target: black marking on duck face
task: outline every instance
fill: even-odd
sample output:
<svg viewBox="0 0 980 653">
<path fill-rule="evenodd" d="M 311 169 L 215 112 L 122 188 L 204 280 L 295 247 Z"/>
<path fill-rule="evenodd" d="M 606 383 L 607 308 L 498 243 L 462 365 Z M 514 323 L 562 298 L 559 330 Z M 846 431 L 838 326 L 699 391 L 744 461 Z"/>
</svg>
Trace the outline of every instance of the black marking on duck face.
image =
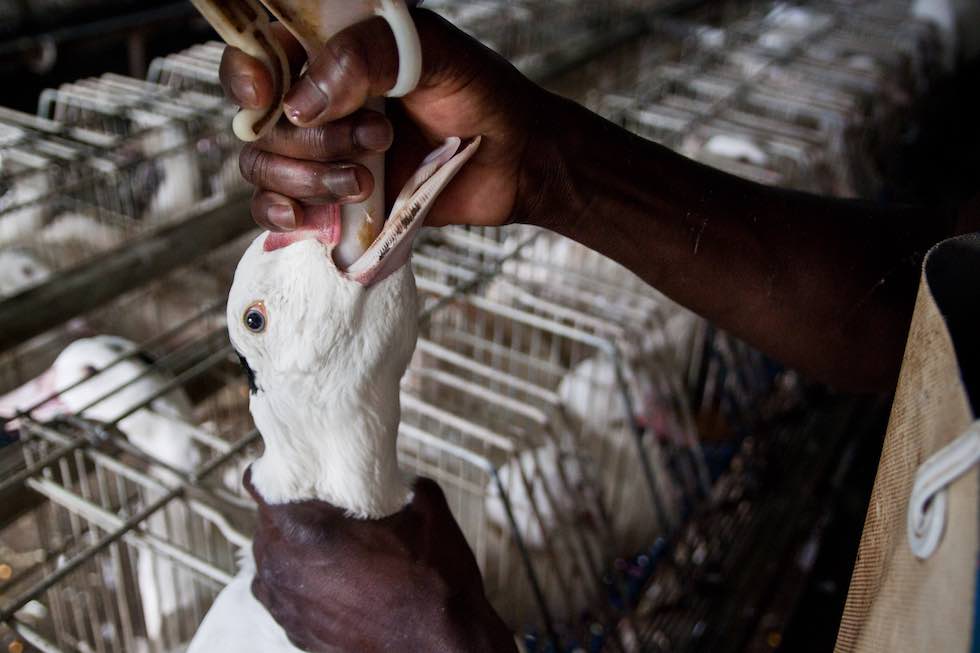
<svg viewBox="0 0 980 653">
<path fill-rule="evenodd" d="M 248 363 L 246 358 L 236 351 L 238 357 L 241 365 L 246 376 L 250 393 L 254 395 L 258 392 L 259 389 L 257 385 L 255 372 Z"/>
<path fill-rule="evenodd" d="M 157 362 L 156 358 L 142 349 L 141 349 L 134 355 L 141 361 L 149 366 L 153 367 L 156 366 Z"/>
<path fill-rule="evenodd" d="M 155 357 L 143 349 L 139 349 L 129 354 L 152 368 L 157 362 Z M 116 341 L 105 344 L 109 351 L 115 354 L 120 355 L 127 351 L 128 348 L 122 344 Z"/>
</svg>

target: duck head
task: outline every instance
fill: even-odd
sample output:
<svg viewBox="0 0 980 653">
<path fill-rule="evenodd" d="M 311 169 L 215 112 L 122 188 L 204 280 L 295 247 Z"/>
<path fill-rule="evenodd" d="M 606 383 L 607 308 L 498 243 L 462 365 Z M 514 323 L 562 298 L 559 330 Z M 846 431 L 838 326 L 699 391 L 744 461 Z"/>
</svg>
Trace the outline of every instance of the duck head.
<svg viewBox="0 0 980 653">
<path fill-rule="evenodd" d="M 265 453 L 252 467 L 252 484 L 270 503 L 316 499 L 328 501 L 355 516 L 378 517 L 399 511 L 408 497 L 408 485 L 398 470 L 395 443 L 400 416 L 399 383 L 412 355 L 417 337 L 417 299 L 414 277 L 407 263 L 415 236 L 436 197 L 478 147 L 478 140 L 465 145 L 453 138 L 426 160 L 393 206 L 391 216 L 374 242 L 346 270 L 335 261 L 334 250 L 341 238 L 340 211 L 327 207 L 309 214 L 303 230 L 288 234 L 261 233 L 251 244 L 239 263 L 229 297 L 227 318 L 230 337 L 245 370 L 250 388 L 250 411 L 265 443 Z"/>
<path fill-rule="evenodd" d="M 62 415 L 80 415 L 90 420 L 105 423 L 115 423 L 131 443 L 159 460 L 179 469 L 192 469 L 199 461 L 200 455 L 185 420 L 191 415 L 190 402 L 180 389 L 175 389 L 161 396 L 159 391 L 170 380 L 154 367 L 154 361 L 132 341 L 112 335 L 99 335 L 73 341 L 62 350 L 48 369 L 27 383 L 0 398 L 0 420 L 7 420 L 8 428 L 17 428 L 17 420 L 13 418 L 22 411 L 29 411 L 30 417 L 37 422 L 46 422 Z"/>
</svg>

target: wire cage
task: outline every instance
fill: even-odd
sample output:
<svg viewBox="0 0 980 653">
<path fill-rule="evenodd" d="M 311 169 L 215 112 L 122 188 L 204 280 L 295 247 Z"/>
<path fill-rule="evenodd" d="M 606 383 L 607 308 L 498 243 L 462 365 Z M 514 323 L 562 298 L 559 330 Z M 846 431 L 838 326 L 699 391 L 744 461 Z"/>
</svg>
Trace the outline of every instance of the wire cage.
<svg viewBox="0 0 980 653">
<path fill-rule="evenodd" d="M 415 361 L 404 380 L 402 462 L 417 472 L 433 474 L 443 485 L 483 568 L 490 597 L 514 626 L 570 624 L 591 607 L 595 618 L 602 616 L 604 599 L 600 581 L 604 568 L 615 555 L 626 554 L 677 517 L 670 485 L 645 486 L 648 479 L 668 477 L 639 467 L 633 431 L 623 425 L 598 435 L 581 433 L 585 427 L 572 422 L 561 395 L 573 361 L 588 360 L 609 366 L 615 364 L 607 343 L 586 333 L 475 295 L 462 294 L 430 314 L 425 321 Z M 445 298 L 445 286 L 419 278 L 421 292 Z M 591 378 L 574 378 L 571 383 L 588 388 Z M 606 401 L 615 401 L 616 390 L 605 387 Z M 594 585 L 576 583 L 577 578 L 592 579 Z M 647 463 L 663 472 L 659 459 Z M 617 483 L 609 483 L 609 473 L 617 473 Z"/>
<path fill-rule="evenodd" d="M 510 624 L 523 632 L 572 644 L 590 641 L 614 644 L 615 623 L 627 614 L 647 569 L 627 565 L 650 544 L 677 531 L 687 513 L 707 497 L 713 479 L 698 438 L 703 424 L 748 425 L 754 400 L 769 390 L 770 377 L 760 356 L 710 330 L 700 319 L 672 303 L 619 265 L 568 240 L 528 228 L 512 228 L 492 239 L 480 230 L 440 230 L 435 243 L 424 239 L 412 259 L 424 308 L 417 352 L 403 383 L 400 453 L 407 469 L 439 480 L 484 572 L 488 595 Z"/>
<path fill-rule="evenodd" d="M 424 5 L 435 11 L 512 62 L 521 71 L 533 77 L 541 76 L 570 53 L 588 52 L 612 39 L 622 40 L 636 20 L 642 20 L 642 13 L 654 10 L 665 3 L 660 0 L 647 0 L 643 2 L 615 1 L 596 3 L 583 3 L 572 0 L 474 0 L 463 2 L 456 0 L 431 0 Z"/>
<path fill-rule="evenodd" d="M 215 596 L 235 575 L 240 549 L 248 546 L 253 506 L 240 487 L 242 461 L 251 458 L 260 441 L 247 413 L 247 391 L 240 383 L 238 365 L 225 334 L 223 293 L 246 242 L 238 241 L 214 253 L 208 260 L 127 294 L 96 314 L 83 316 L 84 333 L 58 331 L 4 356 L 4 391 L 22 383 L 31 391 L 1 398 L 5 436 L 15 442 L 0 450 L 6 471 L 0 490 L 12 502 L 25 504 L 0 526 L 0 552 L 10 573 L 0 588 L 1 617 L 26 641 L 41 651 L 174 651 L 191 638 Z M 45 371 L 54 372 L 49 384 L 35 384 Z M 56 402 L 58 417 L 39 416 Z"/>
<path fill-rule="evenodd" d="M 754 5 L 725 27 L 668 20 L 659 22 L 658 34 L 637 47 L 615 80 L 597 84 L 587 100 L 597 111 L 625 127 L 712 166 L 760 183 L 841 196 L 874 196 L 880 184 L 874 163 L 879 148 L 897 141 L 915 103 L 939 72 L 940 50 L 933 27 L 909 18 L 908 2 L 888 0 L 857 4 L 827 0 L 798 5 L 775 2 Z"/>
<path fill-rule="evenodd" d="M 687 521 L 732 488 L 723 474 L 734 442 L 751 453 L 762 399 L 786 378 L 766 358 L 665 298 L 621 266 L 571 241 L 525 226 L 500 229 L 452 228 L 422 231 L 412 260 L 421 306 L 419 344 L 402 384 L 399 456 L 405 470 L 437 479 L 480 565 L 491 602 L 522 637 L 525 650 L 640 650 L 655 635 L 631 626 L 637 601 L 651 599 L 650 579 L 669 540 L 695 558 L 702 538 Z M 248 413 L 248 393 L 225 332 L 224 303 L 232 271 L 251 234 L 225 240 L 201 259 L 161 268 L 152 282 L 124 287 L 112 301 L 0 352 L 0 498 L 0 629 L 0 636 L 47 652 L 177 651 L 187 644 L 217 593 L 234 577 L 248 551 L 254 508 L 240 486 L 242 470 L 262 449 Z M 842 0 L 820 0 L 816 10 L 830 17 L 798 38 L 814 46 L 779 48 L 779 28 L 792 33 L 792 14 L 771 4 L 744 14 L 732 28 L 664 23 L 674 37 L 632 45 L 620 75 L 582 75 L 594 107 L 630 129 L 712 165 L 766 183 L 850 195 L 866 188 L 853 163 L 867 148 L 851 132 L 895 115 L 870 103 L 886 88 L 915 95 L 928 85 L 930 31 L 908 28 L 909 38 L 890 48 L 873 22 L 900 20 L 886 0 L 861 9 L 857 27 L 837 19 L 854 8 Z M 85 261 L 118 255 L 130 244 L 175 223 L 190 223 L 238 196 L 237 145 L 228 127 L 233 109 L 222 100 L 216 72 L 224 46 L 212 42 L 151 62 L 147 81 L 106 74 L 45 92 L 36 117 L 0 109 L 0 267 L 37 268 L 15 287 L 0 286 L 0 294 L 17 299 Z M 476 0 L 432 5 L 522 66 L 538 69 L 563 47 L 616 30 L 617 18 L 658 2 L 599 3 Z M 107 236 L 66 256 L 45 239 L 65 214 Z M 653 588 L 672 588 L 670 579 L 659 575 Z"/>
<path fill-rule="evenodd" d="M 400 457 L 405 469 L 439 480 L 485 574 L 490 599 L 517 629 L 579 641 L 600 624 L 608 632 L 627 607 L 627 579 L 615 564 L 679 525 L 685 512 L 705 495 L 703 460 L 693 430 L 692 406 L 680 407 L 692 354 L 675 347 L 666 302 L 612 263 L 525 229 L 506 235 L 476 228 L 426 232 L 413 259 L 425 310 L 417 354 L 403 382 Z M 3 495 L 29 493 L 37 504 L 0 530 L 0 543 L 12 576 L 2 585 L 2 619 L 30 644 L 44 651 L 172 650 L 187 641 L 218 590 L 236 573 L 236 550 L 247 545 L 251 508 L 240 489 L 241 472 L 261 446 L 247 414 L 247 393 L 224 333 L 223 295 L 231 269 L 245 242 L 237 241 L 209 259 L 120 298 L 111 307 L 81 318 L 85 331 L 53 334 L 5 357 L 4 391 L 59 368 L 63 381 L 16 412 L 26 412 L 10 424 L 9 401 L 5 433 L 18 437 L 3 459 L 13 472 L 2 484 Z M 581 281 L 531 301 L 503 279 L 523 279 L 526 288 L 571 272 L 561 264 L 577 266 Z M 603 282 L 633 289 L 632 301 L 604 306 L 593 301 L 603 295 Z M 631 334 L 667 319 L 642 353 L 624 347 Z M 95 361 L 75 351 L 93 342 L 111 353 Z M 602 417 L 582 410 L 583 396 L 588 406 L 621 405 Z M 44 422 L 40 416 L 54 399 L 62 405 L 60 417 Z M 175 452 L 156 441 L 159 429 L 184 446 Z M 662 372 L 649 378 L 636 361 L 654 361 Z M 693 340 L 685 329 L 675 328 L 677 341 Z M 72 352 L 81 378 L 70 375 Z"/>
<path fill-rule="evenodd" d="M 152 83 L 169 87 L 178 91 L 190 91 L 214 97 L 224 97 L 218 76 L 218 69 L 225 45 L 218 42 L 209 42 L 193 46 L 182 52 L 154 59 L 148 67 L 147 80 Z"/>
<path fill-rule="evenodd" d="M 119 247 L 142 234 L 195 215 L 224 202 L 244 188 L 237 169 L 238 144 L 226 128 L 234 109 L 221 98 L 217 80 L 217 59 L 207 62 L 218 93 L 204 83 L 190 89 L 171 73 L 166 80 L 174 85 L 162 85 L 110 74 L 48 90 L 40 97 L 38 117 L 0 108 L 0 270 L 4 271 L 0 298 L 12 296 L 105 251 Z M 192 54 L 210 50 L 193 47 Z"/>
</svg>

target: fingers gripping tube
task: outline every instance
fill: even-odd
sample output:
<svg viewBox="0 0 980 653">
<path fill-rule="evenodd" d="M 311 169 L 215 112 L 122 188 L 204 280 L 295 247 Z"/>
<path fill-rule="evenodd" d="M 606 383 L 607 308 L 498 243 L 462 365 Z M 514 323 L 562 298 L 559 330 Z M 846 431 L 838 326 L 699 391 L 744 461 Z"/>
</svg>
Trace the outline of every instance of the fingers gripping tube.
<svg viewBox="0 0 980 653">
<path fill-rule="evenodd" d="M 415 89 L 421 76 L 421 46 L 415 26 L 404 0 L 262 0 L 263 5 L 298 39 L 310 57 L 339 31 L 375 16 L 380 16 L 389 24 L 395 39 L 399 60 L 397 80 L 386 96 L 399 98 Z M 191 0 L 227 43 L 262 61 L 272 73 L 275 89 L 273 106 L 263 111 L 243 110 L 234 118 L 233 131 L 243 141 L 253 141 L 265 134 L 280 118 L 290 82 L 288 59 L 271 28 L 267 13 L 258 0 Z M 384 202 L 384 154 L 372 154 L 355 159 L 370 171 L 374 179 L 374 191 L 363 203 L 344 205 L 341 210 L 342 224 L 341 239 L 334 253 L 337 264 L 344 268 L 361 256 L 380 233 L 386 217 Z M 383 99 L 368 101 L 369 109 L 384 112 Z"/>
</svg>

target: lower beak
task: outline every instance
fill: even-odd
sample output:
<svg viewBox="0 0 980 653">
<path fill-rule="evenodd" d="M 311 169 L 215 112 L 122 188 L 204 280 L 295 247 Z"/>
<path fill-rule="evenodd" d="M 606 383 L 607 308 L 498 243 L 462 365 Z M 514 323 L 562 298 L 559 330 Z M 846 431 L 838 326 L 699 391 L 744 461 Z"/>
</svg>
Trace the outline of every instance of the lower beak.
<svg viewBox="0 0 980 653">
<path fill-rule="evenodd" d="M 412 244 L 428 213 L 441 193 L 470 158 L 474 155 L 482 139 L 478 136 L 465 143 L 455 137 L 448 138 L 444 144 L 429 155 L 403 189 L 393 205 L 391 213 L 380 234 L 365 252 L 345 271 L 348 277 L 364 285 L 376 284 L 407 263 L 410 257 Z"/>
</svg>

